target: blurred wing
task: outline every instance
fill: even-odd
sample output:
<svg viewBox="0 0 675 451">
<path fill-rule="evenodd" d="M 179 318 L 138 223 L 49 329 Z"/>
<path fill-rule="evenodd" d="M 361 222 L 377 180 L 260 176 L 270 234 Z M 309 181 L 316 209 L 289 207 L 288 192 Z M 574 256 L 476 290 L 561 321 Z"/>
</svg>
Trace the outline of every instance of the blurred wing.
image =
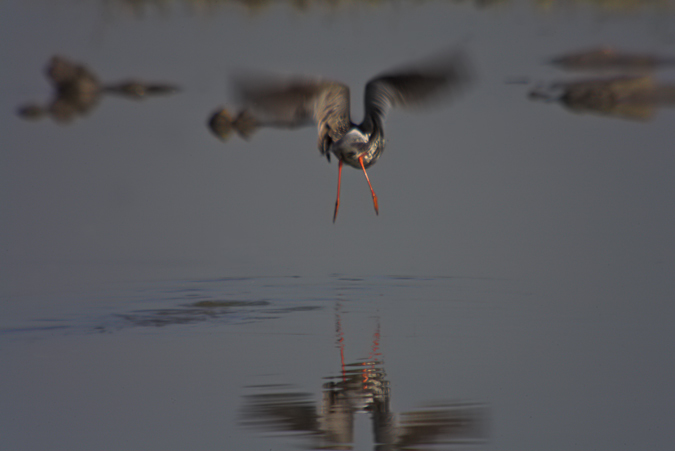
<svg viewBox="0 0 675 451">
<path fill-rule="evenodd" d="M 331 142 L 338 140 L 346 133 L 350 125 L 349 112 L 349 90 L 347 86 L 332 81 L 303 79 L 277 80 L 266 80 L 249 78 L 245 81 L 241 81 L 236 84 L 240 100 L 257 118 L 284 124 L 290 127 L 317 123 L 319 133 L 319 150 L 326 156 Z"/>
<path fill-rule="evenodd" d="M 468 84 L 470 79 L 467 59 L 463 54 L 458 53 L 448 57 L 437 59 L 426 64 L 415 66 L 381 75 L 373 79 L 366 85 L 365 94 L 365 116 L 364 127 L 382 126 L 389 110 L 394 107 L 410 107 L 427 105 L 441 100 Z"/>
<path fill-rule="evenodd" d="M 318 126 L 318 147 L 321 153 L 330 161 L 330 153 L 329 151 L 331 144 L 341 139 L 348 131 L 351 125 L 350 114 L 350 101 L 349 88 L 343 84 L 332 82 L 326 82 L 323 86 L 314 103 L 314 116 Z"/>
<path fill-rule="evenodd" d="M 398 439 L 396 448 L 404 450 L 417 449 L 433 449 L 441 445 L 477 443 L 485 439 L 487 426 L 487 411 L 483 405 L 457 403 L 456 404 L 433 406 L 420 410 L 402 413 Z"/>
<path fill-rule="evenodd" d="M 270 393 L 247 396 L 247 401 L 243 408 L 242 417 L 244 424 L 260 427 L 264 429 L 275 431 L 312 433 L 319 430 L 318 415 L 309 395 L 304 393 Z"/>
</svg>

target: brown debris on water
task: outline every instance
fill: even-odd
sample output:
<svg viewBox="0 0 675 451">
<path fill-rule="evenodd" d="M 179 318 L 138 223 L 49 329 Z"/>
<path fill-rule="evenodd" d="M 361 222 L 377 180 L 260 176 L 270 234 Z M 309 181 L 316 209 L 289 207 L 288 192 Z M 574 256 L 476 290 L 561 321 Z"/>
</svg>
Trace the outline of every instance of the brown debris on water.
<svg viewBox="0 0 675 451">
<path fill-rule="evenodd" d="M 658 56 L 649 54 L 633 53 L 618 51 L 610 47 L 601 48 L 572 53 L 551 59 L 551 64 L 568 71 L 610 71 L 635 72 L 648 72 L 668 66 L 675 66 L 675 58 Z"/>
<path fill-rule="evenodd" d="M 102 95 L 111 93 L 138 99 L 146 98 L 150 96 L 172 94 L 180 90 L 177 86 L 161 83 L 148 83 L 137 81 L 130 81 L 114 84 L 103 85 L 94 73 L 85 66 L 61 56 L 56 55 L 51 58 L 46 68 L 45 73 L 53 88 L 53 96 L 51 101 L 44 106 L 32 103 L 21 106 L 17 110 L 17 114 L 22 118 L 28 120 L 36 120 L 48 115 L 58 123 L 68 123 L 77 117 L 86 115 L 94 109 L 98 104 Z"/>
<path fill-rule="evenodd" d="M 675 105 L 675 84 L 662 83 L 656 80 L 653 72 L 668 66 L 675 66 L 675 58 L 648 54 L 623 52 L 607 47 L 572 53 L 554 58 L 549 62 L 565 70 L 574 71 L 591 71 L 605 75 L 599 77 L 556 82 L 534 88 L 529 93 L 529 99 L 560 103 L 571 111 L 578 113 L 588 113 L 637 121 L 647 121 L 654 116 L 658 108 Z"/>
</svg>

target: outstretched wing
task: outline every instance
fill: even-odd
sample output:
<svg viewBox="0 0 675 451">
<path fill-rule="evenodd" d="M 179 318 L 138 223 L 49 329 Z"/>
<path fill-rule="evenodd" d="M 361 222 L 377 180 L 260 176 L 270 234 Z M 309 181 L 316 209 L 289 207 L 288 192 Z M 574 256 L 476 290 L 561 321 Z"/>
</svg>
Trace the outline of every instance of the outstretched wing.
<svg viewBox="0 0 675 451">
<path fill-rule="evenodd" d="M 319 136 L 318 147 L 322 154 L 330 158 L 328 150 L 331 143 L 340 139 L 348 130 L 350 125 L 349 108 L 349 88 L 341 83 L 318 79 L 265 80 L 248 77 L 245 81 L 241 80 L 235 84 L 240 101 L 262 122 L 267 121 L 292 127 L 317 123 Z"/>
<path fill-rule="evenodd" d="M 469 67 L 466 57 L 460 53 L 435 59 L 426 63 L 390 72 L 376 77 L 367 83 L 365 91 L 365 117 L 363 127 L 365 131 L 369 132 L 376 128 L 382 129 L 387 113 L 394 107 L 409 107 L 426 105 L 435 101 L 439 101 L 462 88 L 470 82 Z"/>
<path fill-rule="evenodd" d="M 345 85 L 334 82 L 327 82 L 323 86 L 314 103 L 314 116 L 318 126 L 318 147 L 321 153 L 330 161 L 330 147 L 332 143 L 341 139 L 348 131 L 351 125 L 350 114 L 350 99 L 349 88 Z"/>
</svg>

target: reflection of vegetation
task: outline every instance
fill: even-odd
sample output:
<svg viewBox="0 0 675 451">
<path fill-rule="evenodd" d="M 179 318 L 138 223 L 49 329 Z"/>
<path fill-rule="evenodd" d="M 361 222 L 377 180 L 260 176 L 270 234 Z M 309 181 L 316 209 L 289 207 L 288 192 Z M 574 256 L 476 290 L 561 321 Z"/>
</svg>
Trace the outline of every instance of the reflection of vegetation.
<svg viewBox="0 0 675 451">
<path fill-rule="evenodd" d="M 141 15 L 151 9 L 165 12 L 179 4 L 186 6 L 193 10 L 206 11 L 212 11 L 220 7 L 231 6 L 241 6 L 252 11 L 262 10 L 276 4 L 285 3 L 297 10 L 308 10 L 314 7 L 327 7 L 331 9 L 337 9 L 357 5 L 365 5 L 376 6 L 394 3 L 388 0 L 255 0 L 107 0 L 114 3 L 118 6 L 135 15 Z M 607 11 L 618 11 L 627 12 L 636 11 L 645 7 L 669 7 L 674 0 L 567 0 L 562 3 L 570 4 L 589 5 Z M 515 0 L 441 0 L 445 3 L 452 4 L 472 2 L 478 7 L 489 7 L 493 5 L 513 2 Z M 552 0 L 533 0 L 534 4 L 539 8 L 549 10 L 561 4 Z M 410 0 L 411 3 L 420 4 L 426 0 Z"/>
</svg>

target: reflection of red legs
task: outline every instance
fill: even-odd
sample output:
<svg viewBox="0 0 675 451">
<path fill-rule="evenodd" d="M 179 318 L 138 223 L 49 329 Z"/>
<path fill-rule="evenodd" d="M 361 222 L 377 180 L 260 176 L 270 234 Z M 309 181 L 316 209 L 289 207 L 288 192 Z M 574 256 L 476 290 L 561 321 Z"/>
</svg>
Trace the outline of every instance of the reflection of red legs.
<svg viewBox="0 0 675 451">
<path fill-rule="evenodd" d="M 372 350 L 368 358 L 368 362 L 363 363 L 362 365 L 376 366 L 379 363 L 378 358 L 382 355 L 379 351 L 380 331 L 380 327 L 379 318 L 378 318 L 376 330 L 374 334 Z M 362 370 L 363 378 L 363 383 L 365 384 L 368 382 L 369 378 L 367 371 L 367 367 Z"/>
<path fill-rule="evenodd" d="M 335 206 L 333 222 L 335 223 L 338 211 L 339 205 L 340 192 L 341 176 L 343 162 L 341 159 L 339 162 L 338 184 L 337 192 L 337 196 Z"/>
<path fill-rule="evenodd" d="M 375 333 L 374 333 L 372 350 L 370 355 L 368 360 L 377 361 L 381 354 L 379 351 L 380 332 L 380 328 L 379 317 L 378 319 L 376 329 Z"/>
<path fill-rule="evenodd" d="M 369 186 L 372 195 L 374 206 L 376 212 L 379 216 L 378 203 L 377 197 L 372 187 L 363 162 L 363 156 L 359 157 L 359 162 L 362 168 Z M 336 210 L 337 212 L 337 208 L 336 206 Z"/>
<path fill-rule="evenodd" d="M 339 302 L 336 306 L 336 333 L 337 333 L 340 352 L 341 365 L 342 377 L 343 382 L 346 382 L 347 379 L 344 361 L 344 337 L 341 325 L 340 311 L 341 305 Z"/>
</svg>

